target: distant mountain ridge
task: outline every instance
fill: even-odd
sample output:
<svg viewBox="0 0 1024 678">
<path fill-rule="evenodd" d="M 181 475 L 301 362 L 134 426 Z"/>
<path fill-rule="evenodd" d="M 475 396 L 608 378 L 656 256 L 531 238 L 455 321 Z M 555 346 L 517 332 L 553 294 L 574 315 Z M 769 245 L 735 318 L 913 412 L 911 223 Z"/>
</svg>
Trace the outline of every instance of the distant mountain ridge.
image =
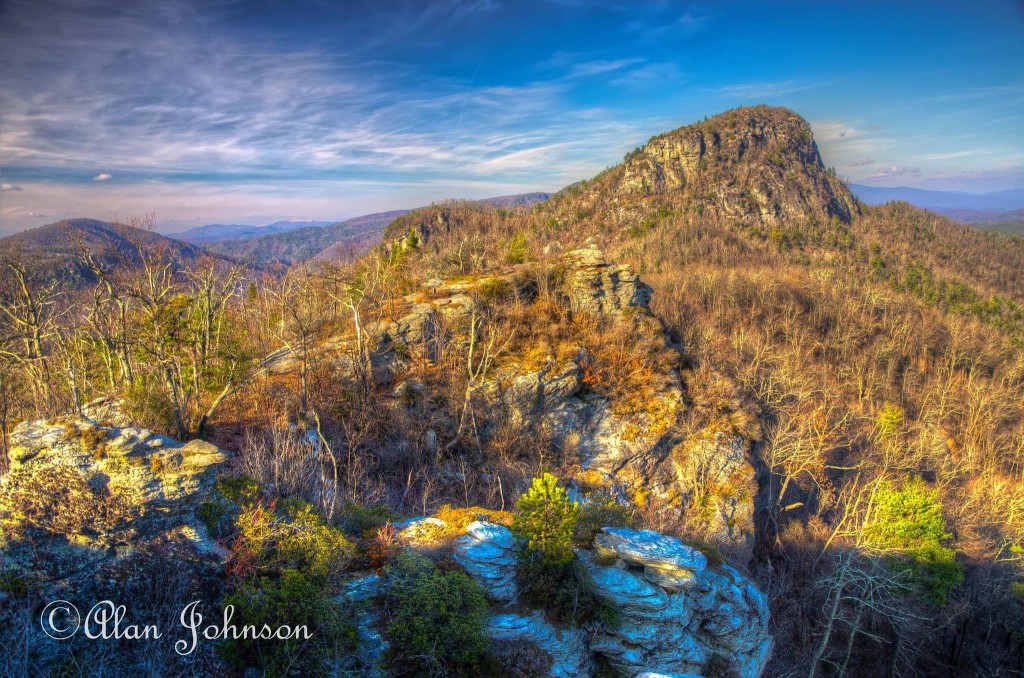
<svg viewBox="0 0 1024 678">
<path fill-rule="evenodd" d="M 914 205 L 952 216 L 946 213 L 960 210 L 985 212 L 995 214 L 1024 208 L 1024 188 L 1020 188 L 984 193 L 973 193 L 938 191 L 905 187 L 888 188 L 851 184 L 851 189 L 858 198 L 869 205 L 877 205 L 895 201 L 904 201 Z"/>
<path fill-rule="evenodd" d="M 301 220 L 284 220 L 261 226 L 238 224 L 213 224 L 196 227 L 180 232 L 169 234 L 173 238 L 197 244 L 203 244 L 228 240 L 245 239 L 306 228 L 314 228 L 328 226 L 339 222 L 333 221 Z"/>
<path fill-rule="evenodd" d="M 282 232 L 261 234 L 257 237 L 222 240 L 205 244 L 206 249 L 231 258 L 258 266 L 276 263 L 292 265 L 313 259 L 337 261 L 357 258 L 379 243 L 387 226 L 396 219 L 416 210 L 402 209 L 359 216 L 324 226 L 299 228 Z M 549 193 L 541 192 L 499 196 L 468 202 L 487 205 L 501 209 L 526 208 L 545 201 L 551 197 Z"/>
<path fill-rule="evenodd" d="M 172 256 L 189 263 L 208 257 L 222 258 L 194 245 L 162 235 L 150 230 L 88 218 L 74 218 L 28 230 L 0 239 L 0 248 L 19 256 L 43 276 L 68 280 L 73 287 L 95 281 L 95 276 L 76 261 L 75 257 L 78 247 L 87 248 L 103 264 L 116 267 L 122 260 L 139 261 L 138 248 L 166 247 Z"/>
<path fill-rule="evenodd" d="M 257 237 L 222 240 L 205 244 L 205 249 L 256 266 L 264 266 L 274 262 L 286 265 L 297 264 L 312 258 L 325 249 L 341 242 L 346 242 L 360 254 L 371 248 L 379 238 L 380 233 L 386 225 L 410 210 L 397 210 L 365 215 L 324 226 L 305 227 L 281 232 L 261 235 Z"/>
<path fill-rule="evenodd" d="M 996 212 L 989 210 L 980 210 L 962 209 L 946 210 L 945 215 L 953 219 L 962 223 L 973 224 L 988 224 L 1004 222 L 1017 222 L 1024 223 L 1024 208 L 1001 212 Z"/>
</svg>

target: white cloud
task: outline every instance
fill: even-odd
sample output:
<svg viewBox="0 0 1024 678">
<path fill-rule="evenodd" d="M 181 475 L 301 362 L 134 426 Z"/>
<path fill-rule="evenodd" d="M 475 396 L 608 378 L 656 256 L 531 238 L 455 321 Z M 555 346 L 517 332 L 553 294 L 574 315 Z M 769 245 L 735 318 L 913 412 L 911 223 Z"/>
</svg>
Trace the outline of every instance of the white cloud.
<svg viewBox="0 0 1024 678">
<path fill-rule="evenodd" d="M 93 177 L 93 181 L 101 182 L 106 181 L 112 178 L 112 174 L 108 173 L 101 173 Z"/>
<path fill-rule="evenodd" d="M 527 169 L 535 167 L 544 162 L 553 160 L 556 150 L 564 148 L 569 143 L 555 143 L 547 145 L 520 150 L 485 160 L 478 164 L 477 169 L 483 174 L 488 174 L 504 170 L 515 169 Z"/>
<path fill-rule="evenodd" d="M 911 167 L 892 165 L 893 166 L 884 167 L 875 171 L 870 177 L 874 179 L 884 179 L 909 175 L 916 175 L 920 173 L 919 169 L 915 167 Z"/>
<path fill-rule="evenodd" d="M 13 192 L 22 190 L 21 186 L 16 185 L 8 183 L 0 184 L 0 193 L 5 192 Z"/>
</svg>

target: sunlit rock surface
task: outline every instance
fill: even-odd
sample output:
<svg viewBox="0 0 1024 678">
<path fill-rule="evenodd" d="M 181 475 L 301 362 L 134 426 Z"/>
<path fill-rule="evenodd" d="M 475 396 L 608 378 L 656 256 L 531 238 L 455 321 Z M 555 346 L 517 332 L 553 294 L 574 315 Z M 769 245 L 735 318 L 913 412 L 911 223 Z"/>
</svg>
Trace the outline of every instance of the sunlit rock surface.
<svg viewBox="0 0 1024 678">
<path fill-rule="evenodd" d="M 519 593 L 515 578 L 517 565 L 518 547 L 516 540 L 508 528 L 491 523 L 476 521 L 467 526 L 467 533 L 456 541 L 454 559 L 475 579 L 482 585 L 488 597 L 498 601 L 507 602 L 514 601 Z"/>
<path fill-rule="evenodd" d="M 489 634 L 496 640 L 526 641 L 532 643 L 552 658 L 551 675 L 557 678 L 573 678 L 592 674 L 592 658 L 587 644 L 585 631 L 581 629 L 559 629 L 548 623 L 540 612 L 535 611 L 526 616 L 514 614 L 500 614 L 492 617 L 488 627 Z"/>
<path fill-rule="evenodd" d="M 641 675 L 645 670 L 659 676 L 699 675 L 712 661 L 725 665 L 746 678 L 759 677 L 770 657 L 773 643 L 767 629 L 768 613 L 767 597 L 733 567 L 709 568 L 705 556 L 677 539 L 652 531 L 605 527 L 597 538 L 595 552 L 582 551 L 578 554 L 590 571 L 597 594 L 607 600 L 619 614 L 619 625 L 579 629 L 553 627 L 540 612 L 499 614 L 493 617 L 490 630 L 495 639 L 522 638 L 535 644 L 553 657 L 552 676 L 592 676 L 591 656 L 600 655 L 626 675 Z M 467 528 L 467 534 L 457 541 L 455 558 L 493 599 L 509 605 L 516 603 L 515 569 L 519 545 L 507 527 L 476 521 Z"/>
<path fill-rule="evenodd" d="M 649 669 L 668 674 L 698 674 L 715 656 L 743 676 L 754 678 L 760 674 L 770 657 L 772 641 L 767 629 L 768 615 L 767 599 L 752 583 L 730 567 L 723 567 L 724 575 L 708 569 L 705 557 L 676 539 L 650 531 L 638 531 L 621 528 L 604 528 L 596 541 L 601 562 L 616 558 L 613 565 L 598 565 L 594 559 L 588 561 L 600 595 L 620 610 L 621 622 L 616 629 L 598 629 L 591 642 L 592 649 L 608 658 L 616 667 L 630 675 Z"/>
</svg>

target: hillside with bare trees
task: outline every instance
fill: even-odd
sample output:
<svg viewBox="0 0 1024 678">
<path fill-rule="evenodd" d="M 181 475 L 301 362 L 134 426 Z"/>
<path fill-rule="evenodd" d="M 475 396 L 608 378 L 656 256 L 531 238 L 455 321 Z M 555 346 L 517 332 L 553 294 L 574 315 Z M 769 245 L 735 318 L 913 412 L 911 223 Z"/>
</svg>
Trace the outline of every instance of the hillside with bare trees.
<svg viewBox="0 0 1024 678">
<path fill-rule="evenodd" d="M 903 203 L 860 205 L 834 171 L 823 166 L 808 123 L 786 108 L 740 108 L 651 139 L 617 165 L 536 205 L 510 207 L 453 200 L 398 216 L 387 228 L 383 243 L 352 263 L 320 259 L 286 269 L 258 270 L 215 256 L 189 256 L 138 238 L 125 244 L 73 241 L 65 248 L 84 283 L 73 285 L 36 272 L 7 240 L 0 259 L 0 423 L 5 467 L 11 432 L 22 422 L 67 416 L 100 399 L 119 404 L 118 418 L 182 440 L 200 437 L 234 454 L 228 466 L 281 498 L 302 498 L 328 524 L 378 528 L 399 516 L 451 515 L 459 510 L 510 511 L 533 479 L 549 471 L 632 526 L 654 529 L 698 547 L 710 563 L 727 562 L 747 573 L 767 595 L 774 646 L 770 675 L 1014 675 L 1024 664 L 1024 241 L 973 229 Z M 385 537 L 358 534 L 367 559 L 386 559 Z"/>
</svg>

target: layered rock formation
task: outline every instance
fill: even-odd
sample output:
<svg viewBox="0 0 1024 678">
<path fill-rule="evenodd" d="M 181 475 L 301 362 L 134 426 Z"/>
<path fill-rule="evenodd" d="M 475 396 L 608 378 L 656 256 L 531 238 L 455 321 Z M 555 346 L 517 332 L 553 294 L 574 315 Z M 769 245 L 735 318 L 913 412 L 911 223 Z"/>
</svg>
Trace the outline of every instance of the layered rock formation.
<svg viewBox="0 0 1024 678">
<path fill-rule="evenodd" d="M 226 550 L 211 539 L 204 524 L 196 518 L 195 509 L 207 494 L 217 468 L 226 458 L 226 454 L 202 440 L 182 444 L 139 428 L 113 426 L 110 421 L 76 416 L 50 421 L 23 422 L 11 434 L 11 470 L 0 479 L 0 648 L 19 648 L 30 675 L 49 675 L 66 670 L 68 653 L 79 652 L 71 643 L 89 643 L 80 636 L 63 643 L 51 641 L 39 630 L 38 617 L 24 615 L 26 602 L 68 600 L 77 605 L 82 616 L 98 601 L 114 600 L 153 623 L 153 615 L 179 611 L 189 600 L 216 601 L 221 594 Z M 163 657 L 170 665 L 177 661 L 170 633 L 159 641 L 128 646 L 125 652 L 108 650 L 106 672 L 135 671 L 146 665 L 140 656 Z M 189 660 L 205 663 L 217 649 L 211 645 L 199 649 Z M 117 420 L 116 406 L 105 413 Z M 20 589 L 33 595 L 7 595 Z M 87 408 L 88 415 L 105 408 Z M 169 626 L 174 619 L 159 620 Z"/>
<path fill-rule="evenodd" d="M 772 640 L 768 632 L 768 608 L 766 596 L 750 581 L 728 566 L 724 566 L 722 574 L 708 569 L 703 555 L 675 539 L 649 531 L 637 531 L 620 528 L 605 528 L 596 541 L 598 560 L 612 565 L 590 565 L 599 593 L 621 610 L 623 617 L 618 628 L 598 631 L 590 646 L 629 674 L 651 669 L 664 673 L 700 673 L 712 662 L 723 662 L 741 676 L 756 678 L 763 670 L 771 654 Z"/>
<path fill-rule="evenodd" d="M 467 526 L 466 535 L 457 540 L 453 559 L 481 584 L 489 597 L 499 602 L 510 602 L 516 600 L 519 591 L 516 581 L 517 555 L 519 547 L 509 528 L 490 523 L 476 521 Z"/>
<path fill-rule="evenodd" d="M 556 678 L 574 678 L 592 675 L 592 661 L 584 630 L 575 628 L 559 629 L 545 620 L 543 614 L 538 611 L 534 611 L 527 615 L 515 614 L 499 614 L 492 616 L 487 630 L 493 639 L 530 643 L 551 657 L 551 677 Z"/>
<path fill-rule="evenodd" d="M 610 603 L 620 616 L 617 625 L 583 629 L 554 627 L 538 612 L 496 614 L 489 629 L 495 639 L 527 639 L 552 657 L 552 676 L 592 676 L 594 655 L 602 657 L 626 675 L 639 675 L 648 670 L 663 675 L 700 674 L 710 665 L 723 666 L 745 678 L 759 677 L 770 657 L 773 642 L 768 632 L 768 598 L 735 569 L 725 565 L 718 571 L 708 568 L 705 556 L 676 539 L 655 532 L 605 527 L 596 539 L 594 552 L 578 551 L 593 577 L 596 593 Z M 519 546 L 508 528 L 477 521 L 467 528 L 467 534 L 457 540 L 455 559 L 482 586 L 493 601 L 511 606 L 517 602 L 514 580 Z"/>
<path fill-rule="evenodd" d="M 595 314 L 614 314 L 633 308 L 648 310 L 652 289 L 640 280 L 629 266 L 608 264 L 600 250 L 592 246 L 571 251 L 562 256 L 569 267 L 567 293 L 571 309 L 575 312 L 583 312 Z"/>
</svg>

